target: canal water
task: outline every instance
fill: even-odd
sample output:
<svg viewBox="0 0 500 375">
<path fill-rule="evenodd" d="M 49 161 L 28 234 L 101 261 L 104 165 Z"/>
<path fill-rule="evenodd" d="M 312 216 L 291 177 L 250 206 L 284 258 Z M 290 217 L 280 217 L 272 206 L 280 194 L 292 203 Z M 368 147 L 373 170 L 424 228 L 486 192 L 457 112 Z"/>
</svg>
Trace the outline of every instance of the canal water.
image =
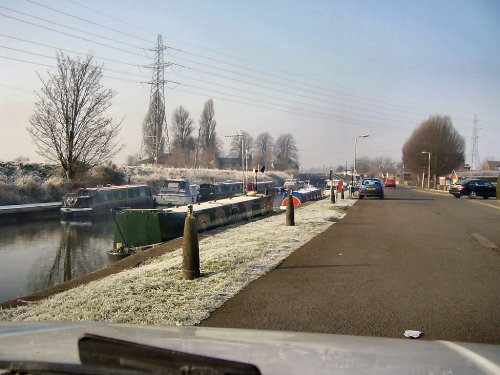
<svg viewBox="0 0 500 375">
<path fill-rule="evenodd" d="M 89 273 L 103 267 L 109 262 L 107 252 L 113 246 L 114 230 L 114 223 L 112 217 L 108 220 L 93 222 L 62 222 L 58 219 L 32 222 L 19 222 L 0 225 L 0 302 L 23 296 L 55 284 L 63 282 Z"/>
<path fill-rule="evenodd" d="M 90 273 L 103 267 L 109 263 L 107 252 L 113 247 L 114 231 L 115 225 L 111 216 L 107 220 L 91 221 L 66 222 L 56 219 L 33 221 L 21 221 L 13 223 L 0 224 L 0 302 L 24 296 L 62 282 Z M 278 208 L 283 198 L 278 193 L 274 198 L 273 205 Z"/>
</svg>

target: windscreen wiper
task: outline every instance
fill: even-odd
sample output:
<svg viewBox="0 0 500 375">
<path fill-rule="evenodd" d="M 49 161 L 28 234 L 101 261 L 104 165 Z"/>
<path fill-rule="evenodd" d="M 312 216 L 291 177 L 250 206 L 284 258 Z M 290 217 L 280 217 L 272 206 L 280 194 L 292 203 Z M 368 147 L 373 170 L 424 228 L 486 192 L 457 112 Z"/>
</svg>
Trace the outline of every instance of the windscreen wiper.
<svg viewBox="0 0 500 375">
<path fill-rule="evenodd" d="M 146 373 L 162 374 L 225 375 L 260 375 L 259 369 L 251 364 L 204 356 L 155 347 L 92 334 L 84 334 L 79 340 L 78 344 L 80 360 L 83 365 L 116 368 L 142 371 Z"/>
<path fill-rule="evenodd" d="M 204 356 L 150 346 L 92 334 L 85 334 L 78 340 L 78 347 L 81 364 L 70 364 L 46 362 L 22 361 L 8 361 L 0 360 L 0 375 L 34 375 L 38 374 L 42 375 L 63 374 L 73 375 L 78 374 L 113 375 L 117 374 L 130 375 L 157 374 L 176 375 L 261 375 L 259 369 L 251 364 Z"/>
</svg>

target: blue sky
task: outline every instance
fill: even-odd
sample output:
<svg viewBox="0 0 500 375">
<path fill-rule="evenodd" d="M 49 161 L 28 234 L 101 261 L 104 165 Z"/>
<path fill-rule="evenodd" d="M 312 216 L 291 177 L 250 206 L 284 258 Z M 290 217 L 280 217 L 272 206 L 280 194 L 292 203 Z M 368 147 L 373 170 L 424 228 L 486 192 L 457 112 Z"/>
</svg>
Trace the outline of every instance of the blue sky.
<svg viewBox="0 0 500 375">
<path fill-rule="evenodd" d="M 123 121 L 122 140 L 128 147 L 114 159 L 119 164 L 140 151 L 142 121 L 148 107 L 150 71 L 144 67 L 152 62 L 153 53 L 144 50 L 155 46 L 157 34 L 162 34 L 164 44 L 175 48 L 166 53 L 166 60 L 181 65 L 166 69 L 166 78 L 182 84 L 168 84 L 165 91 L 168 120 L 176 107 L 183 105 L 197 122 L 206 100 L 213 97 L 219 137 L 227 143 L 229 135 L 241 129 L 255 136 L 266 130 L 275 137 L 286 132 L 294 133 L 297 141 L 301 166 L 305 168 L 352 164 L 355 136 L 367 133 L 371 136 L 358 142 L 358 155 L 391 157 L 400 161 L 402 145 L 416 127 L 432 114 L 449 115 L 458 131 L 466 138 L 469 160 L 474 113 L 479 121 L 479 157 L 500 159 L 500 1 L 490 1 L 188 1 L 0 0 L 0 160 L 11 160 L 21 155 L 33 161 L 43 160 L 34 150 L 26 129 L 36 98 L 33 91 L 40 88 L 39 74 L 46 77 L 46 70 L 55 64 L 55 47 L 83 53 L 92 52 L 97 62 L 104 64 L 103 84 L 117 91 L 110 114 Z"/>
</svg>

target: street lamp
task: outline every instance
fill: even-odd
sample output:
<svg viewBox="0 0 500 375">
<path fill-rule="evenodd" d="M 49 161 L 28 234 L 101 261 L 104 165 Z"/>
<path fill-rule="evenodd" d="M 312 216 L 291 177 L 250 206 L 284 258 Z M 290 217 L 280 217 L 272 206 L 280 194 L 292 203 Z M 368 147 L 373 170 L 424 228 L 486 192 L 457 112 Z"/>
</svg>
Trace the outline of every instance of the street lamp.
<svg viewBox="0 0 500 375">
<path fill-rule="evenodd" d="M 422 151 L 422 154 L 428 154 L 428 177 L 427 186 L 427 190 L 430 190 L 430 165 L 431 153 L 426 151 Z M 423 180 L 422 182 L 422 189 L 423 187 Z"/>
<path fill-rule="evenodd" d="M 369 137 L 369 134 L 366 134 L 358 136 L 355 138 L 354 157 L 354 161 L 353 168 L 351 176 L 351 184 L 350 195 L 352 192 L 352 190 L 354 186 L 354 175 L 356 172 L 356 156 L 357 142 L 359 138 L 365 138 Z"/>
<path fill-rule="evenodd" d="M 358 136 L 355 139 L 354 157 L 354 173 L 356 173 L 356 154 L 357 142 L 359 138 L 365 138 L 369 137 L 369 134 L 366 134 Z"/>
<path fill-rule="evenodd" d="M 244 196 L 245 194 L 246 178 L 245 157 L 244 152 L 245 138 L 245 134 L 241 130 L 236 132 L 236 134 L 232 135 L 227 135 L 224 137 L 233 138 L 238 138 L 241 142 L 241 148 L 242 164 L 243 182 L 242 180 L 243 186 L 242 185 L 243 191 Z"/>
</svg>

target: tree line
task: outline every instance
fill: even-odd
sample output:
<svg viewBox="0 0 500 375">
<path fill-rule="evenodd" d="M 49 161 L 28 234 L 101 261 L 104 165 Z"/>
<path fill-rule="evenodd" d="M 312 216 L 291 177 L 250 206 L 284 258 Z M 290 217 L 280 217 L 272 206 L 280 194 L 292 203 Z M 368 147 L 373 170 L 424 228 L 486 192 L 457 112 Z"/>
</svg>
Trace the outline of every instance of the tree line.
<svg viewBox="0 0 500 375">
<path fill-rule="evenodd" d="M 105 115 L 117 93 L 102 86 L 102 67 L 95 64 L 92 56 L 71 58 L 58 51 L 57 56 L 57 67 L 55 72 L 47 72 L 48 78 L 39 77 L 43 87 L 36 93 L 38 98 L 27 129 L 39 154 L 49 160 L 60 164 L 63 176 L 69 181 L 84 175 L 94 167 L 108 161 L 125 147 L 118 139 L 122 124 Z M 198 125 L 197 134 L 195 134 L 195 123 L 186 109 L 182 106 L 174 109 L 170 126 L 171 140 L 171 152 L 167 154 L 166 165 L 177 167 L 216 168 L 223 153 L 222 148 L 223 143 L 217 133 L 213 100 L 209 99 L 205 103 Z M 249 160 L 249 168 L 258 165 L 277 170 L 298 169 L 298 150 L 294 136 L 289 133 L 279 135 L 275 142 L 268 132 L 260 133 L 255 139 L 247 132 L 243 132 L 239 137 L 232 139 L 229 156 L 241 159 L 243 145 L 243 156 Z M 160 102 L 160 96 L 155 92 L 143 124 L 144 138 L 149 151 L 148 157 L 158 156 L 158 149 L 164 152 L 165 143 L 160 124 L 165 124 L 164 103 Z"/>
<path fill-rule="evenodd" d="M 106 114 L 116 93 L 101 84 L 102 68 L 94 64 L 92 55 L 73 59 L 59 52 L 57 56 L 57 70 L 52 73 L 48 72 L 48 78 L 39 77 L 42 83 L 28 129 L 39 154 L 60 164 L 65 178 L 69 180 L 84 174 L 95 166 L 109 160 L 125 146 L 117 140 L 122 122 L 116 122 Z M 465 140 L 454 127 L 449 116 L 434 115 L 422 122 L 405 143 L 402 150 L 404 169 L 412 171 L 418 176 L 429 167 L 435 182 L 438 176 L 447 174 L 464 162 Z M 209 99 L 205 103 L 198 125 L 198 135 L 195 134 L 195 122 L 183 106 L 174 109 L 171 122 L 172 148 L 167 160 L 169 165 L 178 167 L 213 168 L 218 167 L 222 151 L 222 142 L 217 133 L 213 100 Z M 293 133 L 280 134 L 276 140 L 267 132 L 260 133 L 255 138 L 246 131 L 231 139 L 229 156 L 239 160 L 249 158 L 249 167 L 264 166 L 269 169 L 281 170 L 298 169 L 298 149 Z M 375 164 L 367 161 L 366 169 L 360 157 L 357 167 L 358 171 L 367 173 L 390 172 L 399 167 L 389 160 L 375 160 Z M 144 123 L 150 120 L 151 107 Z M 164 112 L 159 114 L 164 122 Z"/>
<path fill-rule="evenodd" d="M 387 156 L 377 156 L 373 158 L 368 157 L 364 156 L 361 156 L 356 159 L 356 171 L 362 175 L 367 177 L 392 176 L 396 176 L 401 173 L 402 169 L 402 163 L 394 161 L 393 159 Z M 342 173 L 346 171 L 350 172 L 352 168 L 352 165 L 346 169 L 346 165 L 339 165 L 335 170 L 336 173 Z"/>
<path fill-rule="evenodd" d="M 195 121 L 190 117 L 189 111 L 181 105 L 173 110 L 170 128 L 171 144 L 171 154 L 167 159 L 169 164 L 175 167 L 211 168 L 219 166 L 219 160 L 223 155 L 222 142 L 217 133 L 216 128 L 215 112 L 213 100 L 209 99 L 205 103 L 198 124 L 198 133 L 196 137 Z M 280 134 L 276 140 L 267 131 L 259 134 L 254 138 L 249 132 L 243 131 L 235 135 L 230 135 L 231 139 L 228 157 L 234 158 L 239 163 L 249 163 L 249 167 L 265 166 L 269 169 L 279 170 L 298 169 L 298 150 L 295 138 L 291 133 Z"/>
</svg>

